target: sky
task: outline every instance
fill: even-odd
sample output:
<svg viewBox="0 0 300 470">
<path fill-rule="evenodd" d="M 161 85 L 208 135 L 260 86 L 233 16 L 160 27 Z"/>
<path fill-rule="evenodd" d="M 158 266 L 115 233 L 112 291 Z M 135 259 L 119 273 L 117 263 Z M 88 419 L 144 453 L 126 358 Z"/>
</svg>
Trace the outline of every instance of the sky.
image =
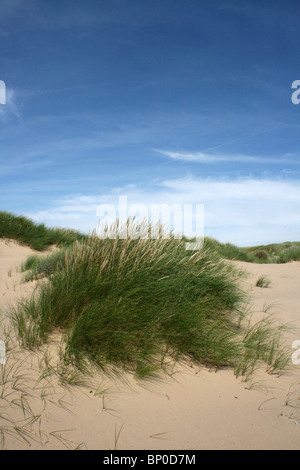
<svg viewBox="0 0 300 470">
<path fill-rule="evenodd" d="M 0 0 L 0 78 L 6 86 L 6 103 L 0 106 L 0 209 L 53 226 L 73 228 L 87 232 L 98 225 L 97 209 L 102 203 L 117 206 L 120 195 L 128 197 L 128 206 L 139 203 L 149 207 L 153 204 L 204 204 L 205 235 L 241 246 L 300 240 L 300 108 L 295 82 L 300 79 L 300 4 L 292 0 L 94 0 Z"/>
</svg>

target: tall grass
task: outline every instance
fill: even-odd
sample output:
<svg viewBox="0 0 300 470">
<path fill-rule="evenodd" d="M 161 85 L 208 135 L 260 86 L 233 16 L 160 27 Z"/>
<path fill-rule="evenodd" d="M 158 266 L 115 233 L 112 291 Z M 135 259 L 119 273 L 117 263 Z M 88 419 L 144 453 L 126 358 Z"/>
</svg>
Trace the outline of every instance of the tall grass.
<svg viewBox="0 0 300 470">
<path fill-rule="evenodd" d="M 86 239 L 87 236 L 78 232 L 68 229 L 68 230 L 57 228 L 48 228 L 43 224 L 36 224 L 28 218 L 21 216 L 17 216 L 7 212 L 2 211 L 0 214 L 0 238 L 7 238 L 16 240 L 23 244 L 27 245 L 36 250 L 43 251 L 51 245 L 64 246 L 71 245 L 74 241 Z"/>
<path fill-rule="evenodd" d="M 37 295 L 21 302 L 11 315 L 22 345 L 31 349 L 40 345 L 55 331 L 63 332 L 65 343 L 65 361 L 83 369 L 88 362 L 108 373 L 124 370 L 135 373 L 139 378 L 155 376 L 171 361 L 189 359 L 206 365 L 218 367 L 227 366 L 234 368 L 238 374 L 245 375 L 250 365 L 252 369 L 258 362 L 272 359 L 268 367 L 273 371 L 272 364 L 284 366 L 284 353 L 280 362 L 277 357 L 284 352 L 278 347 L 277 329 L 273 335 L 262 326 L 258 331 L 264 339 L 265 356 L 250 346 L 247 334 L 251 328 L 244 319 L 246 296 L 240 288 L 239 280 L 243 273 L 222 259 L 210 248 L 194 252 L 185 251 L 185 242 L 174 238 L 153 240 L 134 239 L 100 239 L 94 235 L 80 242 L 76 242 L 64 252 L 58 264 L 47 262 L 51 269 L 44 273 L 50 281 L 41 285 Z"/>
</svg>

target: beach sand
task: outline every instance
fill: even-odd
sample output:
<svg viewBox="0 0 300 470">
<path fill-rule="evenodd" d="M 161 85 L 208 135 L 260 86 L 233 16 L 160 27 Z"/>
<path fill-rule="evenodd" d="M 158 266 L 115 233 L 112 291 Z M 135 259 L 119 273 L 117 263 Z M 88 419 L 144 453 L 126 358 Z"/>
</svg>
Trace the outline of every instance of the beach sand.
<svg viewBox="0 0 300 470">
<path fill-rule="evenodd" d="M 73 449 L 78 448 L 113 450 L 139 450 L 254 449 L 300 449 L 300 365 L 294 365 L 288 373 L 279 377 L 266 374 L 263 370 L 258 372 L 249 383 L 236 378 L 231 370 L 212 371 L 187 364 L 178 365 L 172 376 L 154 383 L 138 383 L 131 375 L 125 375 L 126 382 L 111 379 L 104 376 L 95 376 L 90 386 L 68 388 L 59 384 L 55 374 L 41 379 L 40 365 L 44 352 L 19 351 L 17 345 L 15 350 L 8 351 L 6 368 L 7 382 L 0 405 L 0 442 L 7 449 Z M 288 345 L 300 338 L 300 262 L 278 265 L 259 265 L 235 262 L 240 267 L 244 268 L 249 275 L 243 282 L 251 298 L 254 317 L 261 318 L 266 307 L 271 305 L 273 314 L 279 319 L 292 324 L 293 329 L 287 336 Z M 28 295 L 36 288 L 37 282 L 21 283 L 23 275 L 17 270 L 21 263 L 35 251 L 11 241 L 0 240 L 0 306 L 2 311 L 11 303 L 15 303 L 21 296 Z M 265 274 L 272 281 L 269 288 L 255 288 L 256 279 Z M 49 348 L 55 357 L 55 341 Z M 18 432 L 11 432 L 17 422 Z"/>
</svg>

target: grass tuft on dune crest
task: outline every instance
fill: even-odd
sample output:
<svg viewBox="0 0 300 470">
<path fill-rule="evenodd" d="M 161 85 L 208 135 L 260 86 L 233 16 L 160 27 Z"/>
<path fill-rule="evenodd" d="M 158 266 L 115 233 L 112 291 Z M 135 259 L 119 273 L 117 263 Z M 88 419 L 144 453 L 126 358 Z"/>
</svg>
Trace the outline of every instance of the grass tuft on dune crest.
<svg viewBox="0 0 300 470">
<path fill-rule="evenodd" d="M 84 240 L 88 236 L 69 229 L 52 228 L 48 228 L 43 224 L 36 224 L 28 218 L 21 216 L 17 216 L 8 212 L 0 211 L 0 238 L 6 238 L 15 240 L 36 250 L 43 251 L 52 245 L 63 246 L 67 246 L 72 244 L 77 240 Z"/>
<path fill-rule="evenodd" d="M 261 363 L 265 363 L 269 371 L 275 372 L 285 367 L 289 357 L 280 344 L 280 328 L 262 322 L 253 330 L 246 313 L 246 297 L 240 286 L 240 279 L 244 274 L 223 259 L 207 245 L 203 250 L 194 252 L 186 251 L 184 240 L 159 238 L 155 240 L 109 238 L 101 239 L 93 235 L 38 261 L 31 260 L 27 266 L 32 269 L 31 276 L 47 276 L 47 282 L 42 282 L 37 293 L 27 300 L 22 300 L 11 315 L 21 343 L 25 348 L 35 348 L 48 340 L 52 333 L 59 331 L 63 334 L 65 347 L 62 359 L 68 367 L 72 365 L 80 370 L 91 364 L 98 367 L 107 373 L 118 373 L 123 370 L 131 372 L 140 378 L 155 377 L 168 365 L 181 360 L 187 360 L 213 367 L 232 367 L 238 375 L 246 376 Z"/>
</svg>

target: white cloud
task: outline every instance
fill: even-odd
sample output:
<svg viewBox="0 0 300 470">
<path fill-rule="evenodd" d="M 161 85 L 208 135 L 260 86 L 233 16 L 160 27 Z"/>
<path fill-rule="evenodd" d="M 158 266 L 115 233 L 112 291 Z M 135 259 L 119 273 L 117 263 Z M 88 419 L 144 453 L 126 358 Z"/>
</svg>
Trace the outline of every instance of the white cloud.
<svg viewBox="0 0 300 470">
<path fill-rule="evenodd" d="M 257 163 L 279 163 L 288 162 L 288 159 L 285 155 L 285 158 L 272 158 L 261 156 L 254 156 L 242 154 L 214 154 L 203 152 L 176 152 L 154 149 L 158 153 L 175 160 L 193 163 L 214 164 L 220 162 Z"/>
<path fill-rule="evenodd" d="M 99 204 L 108 203 L 118 207 L 118 195 L 125 195 L 128 199 L 128 206 L 135 204 L 143 204 L 149 208 L 149 214 L 151 204 L 205 204 L 205 235 L 213 237 L 223 242 L 231 242 L 242 246 L 276 242 L 299 240 L 300 228 L 300 198 L 299 181 L 283 181 L 250 179 L 223 181 L 208 179 L 183 178 L 171 180 L 165 180 L 155 191 L 131 186 L 115 189 L 106 194 L 90 196 L 75 196 L 53 202 L 52 207 L 39 212 L 26 214 L 35 220 L 53 226 L 64 226 L 88 232 L 96 227 L 98 220 L 95 213 Z"/>
</svg>

